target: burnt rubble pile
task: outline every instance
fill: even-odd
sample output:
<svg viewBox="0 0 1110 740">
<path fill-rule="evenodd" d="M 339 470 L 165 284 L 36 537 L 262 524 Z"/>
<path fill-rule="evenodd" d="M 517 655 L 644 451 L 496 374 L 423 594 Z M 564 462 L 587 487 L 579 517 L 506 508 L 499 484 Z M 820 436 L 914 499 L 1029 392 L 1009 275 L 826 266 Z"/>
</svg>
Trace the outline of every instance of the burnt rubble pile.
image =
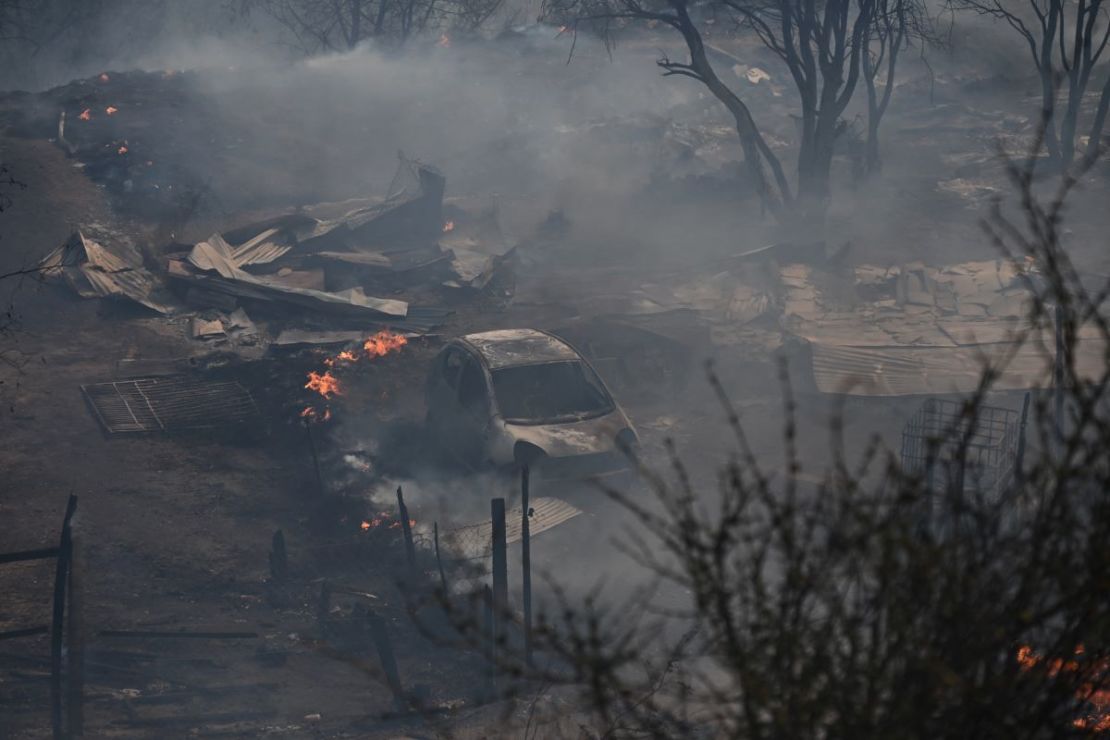
<svg viewBox="0 0 1110 740">
<path fill-rule="evenodd" d="M 515 248 L 500 230 L 495 209 L 474 214 L 444 202 L 445 178 L 437 169 L 402 157 L 387 196 L 312 206 L 209 236 L 195 245 L 169 244 L 160 250 L 160 259 L 143 261 L 120 239 L 116 245 L 110 233 L 80 230 L 40 263 L 45 279 L 66 285 L 81 297 L 117 299 L 135 303 L 165 316 L 191 316 L 188 332 L 193 339 L 230 348 L 336 344 L 374 328 L 421 334 L 441 324 L 451 312 L 450 304 L 496 293 L 502 295 L 512 291 Z"/>
<path fill-rule="evenodd" d="M 9 93 L 0 98 L 0 123 L 9 135 L 52 140 L 95 182 L 105 187 L 124 211 L 140 215 L 161 215 L 181 207 L 182 201 L 194 197 L 205 188 L 204 176 L 191 162 L 197 146 L 217 150 L 226 147 L 225 136 L 204 109 L 202 96 L 193 94 L 196 72 L 160 71 L 106 72 L 40 93 Z"/>
</svg>

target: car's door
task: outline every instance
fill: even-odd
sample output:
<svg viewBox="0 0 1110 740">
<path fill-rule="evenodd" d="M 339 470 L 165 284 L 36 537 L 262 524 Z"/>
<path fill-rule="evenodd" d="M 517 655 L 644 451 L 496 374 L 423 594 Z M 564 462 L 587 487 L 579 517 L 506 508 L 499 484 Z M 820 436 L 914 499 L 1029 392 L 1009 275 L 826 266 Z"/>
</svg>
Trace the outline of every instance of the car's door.
<svg viewBox="0 0 1110 740">
<path fill-rule="evenodd" d="M 438 355 L 431 370 L 426 388 L 427 422 L 431 432 L 443 443 L 450 445 L 452 433 L 458 422 L 454 419 L 460 412 L 457 399 L 460 375 L 464 362 L 468 355 L 463 349 L 456 346 L 449 346 Z"/>
<path fill-rule="evenodd" d="M 489 389 L 483 368 L 477 358 L 467 354 L 463 362 L 459 376 L 457 400 L 457 426 L 453 433 L 455 437 L 455 447 L 464 460 L 473 465 L 480 465 L 485 461 L 490 425 L 490 402 Z"/>
</svg>

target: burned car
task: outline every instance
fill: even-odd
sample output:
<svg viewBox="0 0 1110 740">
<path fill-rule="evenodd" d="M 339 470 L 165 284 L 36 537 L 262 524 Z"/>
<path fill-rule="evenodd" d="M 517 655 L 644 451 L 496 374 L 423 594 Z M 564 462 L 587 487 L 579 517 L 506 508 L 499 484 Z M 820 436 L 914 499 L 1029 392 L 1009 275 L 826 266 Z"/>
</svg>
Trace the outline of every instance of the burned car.
<svg viewBox="0 0 1110 740">
<path fill-rule="evenodd" d="M 632 425 L 590 364 L 567 342 L 547 332 L 530 329 L 512 329 L 470 334 L 451 341 L 435 358 L 426 388 L 429 430 L 447 450 L 471 467 L 505 467 L 527 463 L 543 478 L 582 478 L 628 471 L 630 452 L 634 454 L 638 439 Z"/>
</svg>

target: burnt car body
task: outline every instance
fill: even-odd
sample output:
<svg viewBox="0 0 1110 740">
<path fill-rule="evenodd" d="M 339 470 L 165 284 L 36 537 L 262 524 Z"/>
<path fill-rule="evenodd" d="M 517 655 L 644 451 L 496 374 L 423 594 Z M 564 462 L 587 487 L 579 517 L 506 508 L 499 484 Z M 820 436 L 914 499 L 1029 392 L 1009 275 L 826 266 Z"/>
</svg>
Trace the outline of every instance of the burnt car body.
<svg viewBox="0 0 1110 740">
<path fill-rule="evenodd" d="M 510 329 L 471 334 L 453 340 L 435 357 L 426 388 L 429 430 L 447 450 L 472 467 L 503 467 L 528 463 L 542 478 L 582 478 L 625 472 L 629 467 L 628 451 L 634 451 L 638 441 L 634 428 L 594 369 L 570 344 L 552 334 L 532 329 Z"/>
</svg>

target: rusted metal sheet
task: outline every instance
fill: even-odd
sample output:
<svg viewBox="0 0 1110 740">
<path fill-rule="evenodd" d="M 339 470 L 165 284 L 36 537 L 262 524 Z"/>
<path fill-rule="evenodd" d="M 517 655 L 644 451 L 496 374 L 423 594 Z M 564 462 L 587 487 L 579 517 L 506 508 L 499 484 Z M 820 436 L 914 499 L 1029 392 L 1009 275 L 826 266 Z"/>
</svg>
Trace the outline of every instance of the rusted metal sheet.
<svg viewBox="0 0 1110 740">
<path fill-rule="evenodd" d="M 85 385 L 80 386 L 98 420 L 109 434 L 186 431 L 217 428 L 254 421 L 260 416 L 252 395 L 236 381 L 201 381 L 181 376 L 170 376 Z"/>
</svg>

